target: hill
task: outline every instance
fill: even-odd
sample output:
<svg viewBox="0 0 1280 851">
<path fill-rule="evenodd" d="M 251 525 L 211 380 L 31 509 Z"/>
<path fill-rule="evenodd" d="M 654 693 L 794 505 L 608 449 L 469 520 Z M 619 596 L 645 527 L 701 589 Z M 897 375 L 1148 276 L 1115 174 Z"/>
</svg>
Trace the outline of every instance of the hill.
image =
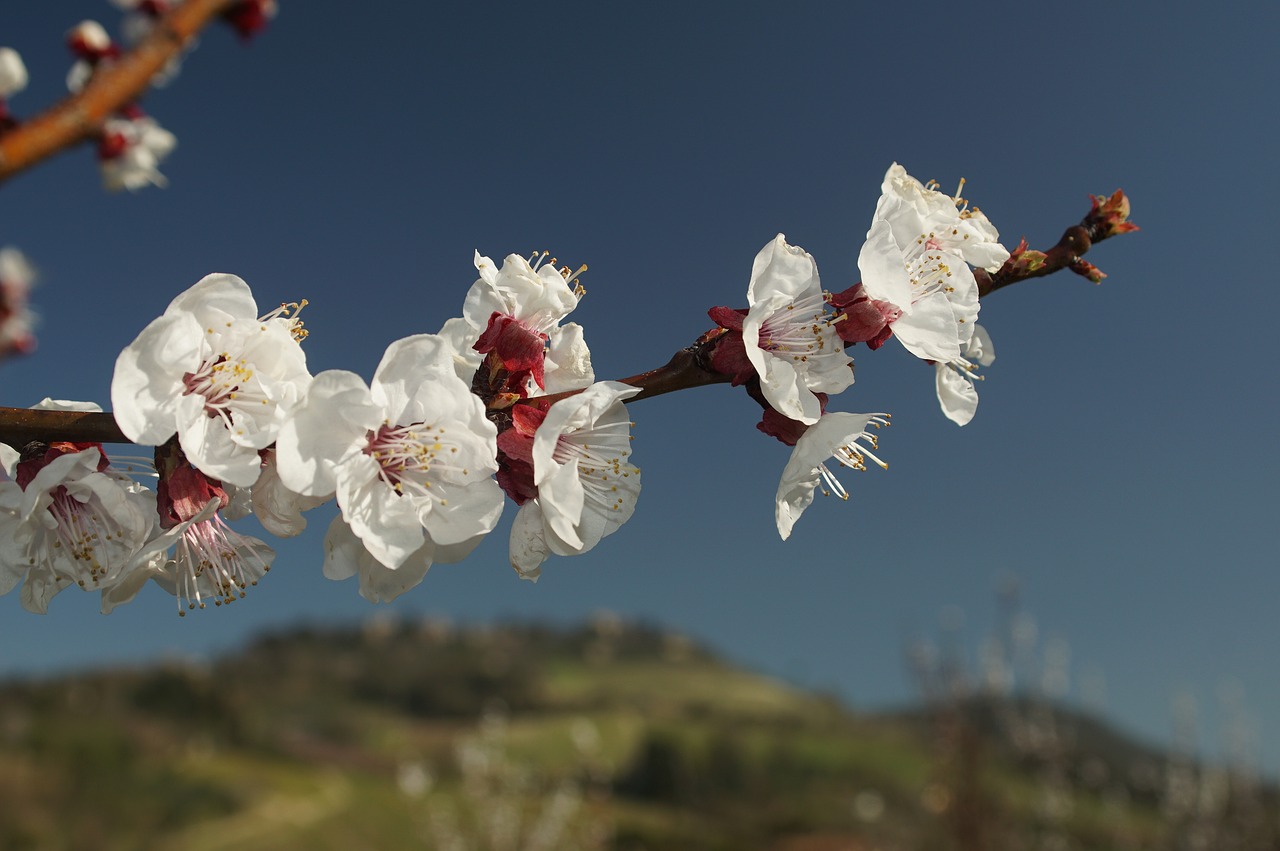
<svg viewBox="0 0 1280 851">
<path fill-rule="evenodd" d="M 678 634 L 606 619 L 570 630 L 533 625 L 457 629 L 435 622 L 296 629 L 264 636 L 210 664 L 171 663 L 0 685 L 0 848 L 9 849 L 549 849 L 679 849 L 683 851 L 844 851 L 1058 847 L 1079 849 L 1278 848 L 1275 792 L 1251 777 L 1193 765 L 1131 742 L 1095 719 L 1026 699 L 956 698 L 907 712 L 874 716 L 732 666 Z"/>
</svg>

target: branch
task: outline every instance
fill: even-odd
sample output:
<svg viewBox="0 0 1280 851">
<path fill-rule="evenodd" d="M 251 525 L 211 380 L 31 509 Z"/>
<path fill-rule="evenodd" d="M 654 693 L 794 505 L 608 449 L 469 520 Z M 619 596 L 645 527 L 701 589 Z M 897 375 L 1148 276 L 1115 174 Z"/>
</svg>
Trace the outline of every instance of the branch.
<svg viewBox="0 0 1280 851">
<path fill-rule="evenodd" d="M 82 91 L 62 101 L 41 114 L 0 135 L 0 182 L 63 150 L 99 134 L 106 119 L 137 99 L 144 93 L 153 77 L 181 52 L 194 36 L 209 23 L 235 5 L 238 0 L 187 0 L 158 20 L 148 36 L 119 58 L 98 68 Z"/>
<path fill-rule="evenodd" d="M 1121 189 L 1109 196 L 1092 196 L 1092 209 L 1079 224 L 1069 227 L 1055 246 L 1046 252 L 1028 250 L 1024 238 L 1003 266 L 993 274 L 979 268 L 974 270 L 981 298 L 997 290 L 1018 282 L 1047 275 L 1063 269 L 1068 269 L 1098 284 L 1107 275 L 1081 258 L 1096 243 L 1113 236 L 1139 230 L 1138 226 L 1128 221 L 1130 202 Z"/>
<path fill-rule="evenodd" d="M 61 441 L 83 443 L 131 443 L 120 430 L 112 414 L 68 411 L 37 410 L 21 408 L 0 407 L 0 441 L 20 450 L 29 442 L 36 440 L 47 442 Z"/>
<path fill-rule="evenodd" d="M 1129 201 L 1122 191 L 1118 190 L 1111 196 L 1094 196 L 1092 210 L 1080 223 L 1067 229 L 1059 243 L 1046 252 L 1028 250 L 1024 239 L 1007 262 L 995 273 L 975 269 L 980 297 L 1023 280 L 1042 276 L 1066 268 L 1097 282 L 1105 275 L 1081 257 L 1095 243 L 1139 228 L 1128 221 Z M 129 443 L 110 413 L 63 412 L 0 407 L 0 441 L 20 449 L 30 440 L 109 443 Z M 731 381 L 731 377 L 711 369 L 710 358 L 722 332 L 715 330 L 707 333 L 692 345 L 679 351 L 664 366 L 619 380 L 624 383 L 643 388 L 634 401 L 680 390 Z M 546 406 L 582 391 L 575 390 L 518 401 Z M 190 0 L 182 9 L 196 5 L 219 6 L 212 0 Z"/>
</svg>

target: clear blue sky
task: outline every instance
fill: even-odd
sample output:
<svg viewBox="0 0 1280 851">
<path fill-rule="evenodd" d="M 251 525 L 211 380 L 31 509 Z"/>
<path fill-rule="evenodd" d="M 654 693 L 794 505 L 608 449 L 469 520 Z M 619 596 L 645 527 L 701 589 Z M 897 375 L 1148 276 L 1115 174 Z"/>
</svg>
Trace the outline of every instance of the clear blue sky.
<svg viewBox="0 0 1280 851">
<path fill-rule="evenodd" d="M 506 523 L 464 564 L 438 567 L 392 610 L 467 620 L 505 617 L 579 619 L 600 608 L 657 620 L 707 640 L 739 661 L 804 683 L 835 688 L 856 705 L 873 709 L 913 698 L 901 661 L 904 636 L 934 631 L 941 611 L 960 606 L 974 642 L 994 624 L 999 577 L 1016 573 L 1043 634 L 1070 642 L 1074 672 L 1104 675 L 1108 716 L 1151 739 L 1168 738 L 1173 697 L 1186 690 L 1201 701 L 1205 747 L 1218 748 L 1217 691 L 1236 682 L 1262 732 L 1267 770 L 1280 769 L 1277 385 L 1270 346 L 1280 305 L 1270 261 L 1276 217 L 1274 7 L 1082 6 L 915 4 L 909 15 L 872 4 L 645 4 L 554 3 L 516 14 L 500 4 L 372 4 L 368 13 L 336 0 L 283 0 L 280 18 L 248 48 L 221 29 L 209 31 L 172 86 L 149 94 L 144 106 L 179 137 L 164 191 L 106 195 L 87 147 L 62 156 L 0 187 L 0 244 L 16 244 L 41 268 L 39 353 L 0 367 L 0 402 L 27 406 L 43 396 L 106 401 L 115 354 L 182 289 L 212 270 L 244 276 L 263 305 L 306 297 L 311 369 L 349 368 L 369 377 L 386 344 L 459 315 L 475 249 L 494 257 L 542 248 L 591 267 L 578 313 L 602 379 L 655 367 L 709 326 L 707 307 L 743 305 L 752 256 L 778 231 L 814 254 L 829 290 L 848 285 L 889 162 L 949 186 L 960 177 L 1012 247 L 1020 235 L 1045 248 L 1088 208 L 1088 194 L 1126 189 L 1142 232 L 1102 244 L 1089 258 L 1110 275 L 1101 287 L 1064 275 L 1015 287 L 984 302 L 983 317 L 997 348 L 974 423 L 960 430 L 938 412 L 930 371 L 892 342 L 879 352 L 856 351 L 858 382 L 835 403 L 839 410 L 893 412 L 881 445 L 891 468 L 847 479 L 851 501 L 819 500 L 784 545 L 773 528 L 773 496 L 787 450 L 754 431 L 759 409 L 741 392 L 718 386 L 634 404 L 636 460 L 646 472 L 636 517 L 589 556 L 548 562 L 537 586 L 518 581 L 507 565 Z M 270 577 L 233 608 L 178 620 L 172 600 L 156 589 L 105 619 L 92 595 L 63 593 L 45 618 L 23 613 L 16 594 L 0 599 L 0 672 L 36 672 L 233 646 L 261 627 L 373 615 L 352 584 L 322 579 L 320 536 L 332 508 L 313 518 L 314 533 L 284 545 Z M 34 81 L 11 105 L 22 116 L 59 98 L 68 60 L 60 34 L 85 16 L 116 26 L 106 0 L 65 0 L 56 4 L 10 4 L 0 15 L 0 42 L 22 51 Z"/>
</svg>

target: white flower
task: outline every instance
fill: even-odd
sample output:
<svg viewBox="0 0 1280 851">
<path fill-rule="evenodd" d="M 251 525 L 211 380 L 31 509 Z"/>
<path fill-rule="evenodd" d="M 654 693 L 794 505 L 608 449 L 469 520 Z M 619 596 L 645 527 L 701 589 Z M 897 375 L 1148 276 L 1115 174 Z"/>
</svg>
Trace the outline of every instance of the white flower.
<svg viewBox="0 0 1280 851">
<path fill-rule="evenodd" d="M 259 539 L 238 534 L 226 524 L 218 513 L 220 501 L 212 498 L 196 515 L 153 537 L 140 552 L 137 565 L 119 582 L 102 593 L 102 610 L 105 615 L 117 606 L 132 600 L 148 579 L 153 580 L 177 599 L 179 616 L 184 616 L 187 610 L 206 608 L 208 600 L 218 607 L 244 597 L 248 587 L 255 585 L 269 570 L 275 555 L 274 550 Z M 170 547 L 175 548 L 171 557 L 167 553 Z"/>
<path fill-rule="evenodd" d="M 35 276 L 34 270 L 21 252 L 11 247 L 0 248 L 0 357 L 14 351 L 28 351 L 34 347 L 35 339 L 32 331 L 34 316 L 28 306 L 28 295 Z"/>
<path fill-rule="evenodd" d="M 14 49 L 7 47 L 0 47 L 0 100 L 6 99 L 26 88 L 28 81 L 28 73 L 20 54 Z"/>
<path fill-rule="evenodd" d="M 826 311 L 816 263 L 804 250 L 788 244 L 780 233 L 755 257 L 748 292 L 749 311 L 743 322 L 742 332 L 746 355 L 759 374 L 761 388 L 770 405 L 785 416 L 806 423 L 816 423 L 822 411 L 817 392 L 840 393 L 854 382 L 852 363 Z"/>
<path fill-rule="evenodd" d="M 630 463 L 630 421 L 622 400 L 640 392 L 638 388 L 616 382 L 600 382 L 578 394 L 554 403 L 533 436 L 532 457 L 538 496 L 522 506 L 513 525 L 511 537 L 511 562 L 523 578 L 536 579 L 548 554 L 572 555 L 586 552 L 632 517 L 641 486 L 640 469 Z"/>
<path fill-rule="evenodd" d="M 585 388 L 595 380 L 589 350 L 584 341 L 581 327 L 574 323 L 559 324 L 575 308 L 585 291 L 576 280 L 587 267 L 571 272 L 568 267 L 556 268 L 556 259 L 543 252 L 526 259 L 515 254 L 507 256 L 500 270 L 477 250 L 474 261 L 480 276 L 469 290 L 464 303 L 464 317 L 469 333 L 461 326 L 447 322 L 442 332 L 455 340 L 459 349 L 473 349 L 478 343 L 485 352 L 495 352 L 516 379 L 514 390 L 533 396 Z M 472 364 L 477 368 L 484 361 L 479 352 L 460 354 L 459 375 Z"/>
<path fill-rule="evenodd" d="M 959 358 L 971 335 L 979 310 L 977 284 L 968 263 L 995 270 L 1010 256 L 997 241 L 999 235 L 980 211 L 956 208 L 960 201 L 919 183 L 895 163 L 886 174 L 878 207 L 858 261 L 867 296 L 897 305 L 904 313 L 892 325 L 893 335 L 911 352 L 922 359 L 949 363 Z"/>
<path fill-rule="evenodd" d="M 336 369 L 319 374 L 280 432 L 275 451 L 279 475 L 285 486 L 302 495 L 321 497 L 336 494 L 343 518 L 368 552 L 385 567 L 395 569 L 420 556 L 425 546 L 447 547 L 468 542 L 491 531 L 502 511 L 503 494 L 491 476 L 496 470 L 496 429 L 486 418 L 483 404 L 455 373 L 451 347 L 442 338 L 426 334 L 399 340 L 389 346 L 369 386 L 356 374 Z"/>
<path fill-rule="evenodd" d="M 585 268 L 571 274 L 556 268 L 556 258 L 548 258 L 547 252 L 535 253 L 529 260 L 514 254 L 508 255 L 500 269 L 487 257 L 476 251 L 474 262 L 480 277 L 471 287 L 464 302 L 464 317 L 478 335 L 488 327 L 491 316 L 495 313 L 512 318 L 531 331 L 546 334 L 575 309 L 584 292 L 580 286 L 570 287 Z"/>
<path fill-rule="evenodd" d="M 68 46 L 77 59 L 67 74 L 66 83 L 68 90 L 74 93 L 80 92 L 91 78 L 97 65 L 105 59 L 112 59 L 119 54 L 105 28 L 95 21 L 85 20 L 68 31 L 66 38 Z"/>
<path fill-rule="evenodd" d="M 112 586 L 131 568 L 155 526 L 155 498 L 133 483 L 106 470 L 99 449 L 90 448 L 58 455 L 44 464 L 22 488 L 14 481 L 0 482 L 0 594 L 12 589 L 18 580 L 25 578 L 22 598 L 23 606 L 36 613 L 44 613 L 53 595 L 73 585 L 92 591 Z M 10 478 L 17 477 L 15 454 L 6 453 L 5 473 Z"/>
<path fill-rule="evenodd" d="M 552 328 L 548 335 L 548 346 L 544 361 L 544 388 L 540 389 L 532 379 L 527 383 L 527 394 L 531 397 L 587 388 L 595 381 L 590 352 L 585 342 L 582 327 L 576 323 L 571 322 Z"/>
<path fill-rule="evenodd" d="M 815 489 L 822 483 L 824 496 L 833 492 L 842 499 L 848 499 L 847 492 L 824 461 L 831 457 L 841 466 L 865 471 L 867 459 L 887 470 L 887 465 L 872 452 L 878 448 L 877 436 L 866 429 L 889 425 L 889 414 L 827 413 L 800 437 L 782 474 L 777 493 L 775 519 L 780 536 L 784 541 L 788 538 L 796 521 L 812 502 Z"/>
<path fill-rule="evenodd" d="M 110 36 L 102 25 L 95 21 L 86 19 L 67 32 L 67 39 L 75 52 L 100 53 L 109 49 L 112 43 Z"/>
<path fill-rule="evenodd" d="M 259 452 L 275 442 L 283 417 L 302 395 L 311 379 L 299 341 L 299 324 L 278 311 L 261 318 L 247 283 L 234 275 L 216 274 L 206 277 L 173 300 L 163 315 L 150 323 L 117 359 L 112 385 L 113 413 L 124 434 L 137 444 L 160 445 L 176 432 L 184 454 L 203 474 L 246 488 L 258 479 L 261 464 Z"/>
<path fill-rule="evenodd" d="M 989 335 L 982 326 L 974 324 L 973 335 L 966 345 L 963 356 L 945 363 L 939 362 L 935 363 L 937 395 L 944 414 L 958 425 L 964 426 L 973 418 L 978 402 L 975 381 L 983 378 L 975 374 L 978 366 L 988 367 L 995 359 L 994 349 Z"/>
<path fill-rule="evenodd" d="M 164 187 L 168 182 L 158 169 L 159 164 L 176 146 L 176 137 L 151 118 L 146 116 L 137 118 L 115 118 L 105 121 L 99 149 L 99 160 L 105 188 L 114 191 L 124 189 L 135 191 L 149 185 Z"/>
</svg>

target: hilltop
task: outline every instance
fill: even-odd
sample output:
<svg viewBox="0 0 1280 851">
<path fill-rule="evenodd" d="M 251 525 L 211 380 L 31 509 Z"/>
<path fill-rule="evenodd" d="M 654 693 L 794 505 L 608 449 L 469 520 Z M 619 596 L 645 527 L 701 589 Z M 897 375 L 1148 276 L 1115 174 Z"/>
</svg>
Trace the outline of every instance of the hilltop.
<svg viewBox="0 0 1280 851">
<path fill-rule="evenodd" d="M 1136 743 L 1092 718 L 1029 699 L 959 698 L 900 713 L 867 716 L 822 696 L 734 667 L 688 639 L 657 628 L 603 619 L 574 629 L 533 625 L 456 629 L 439 622 L 300 628 L 269 634 L 205 665 L 175 662 L 0 685 L 0 848 L 187 849 L 677 849 L 684 851 L 834 851 L 1019 848 L 1050 841 L 1064 848 L 1172 849 L 1193 830 L 1212 841 L 1204 848 L 1277 849 L 1276 792 L 1252 778 L 1205 769 Z"/>
</svg>

